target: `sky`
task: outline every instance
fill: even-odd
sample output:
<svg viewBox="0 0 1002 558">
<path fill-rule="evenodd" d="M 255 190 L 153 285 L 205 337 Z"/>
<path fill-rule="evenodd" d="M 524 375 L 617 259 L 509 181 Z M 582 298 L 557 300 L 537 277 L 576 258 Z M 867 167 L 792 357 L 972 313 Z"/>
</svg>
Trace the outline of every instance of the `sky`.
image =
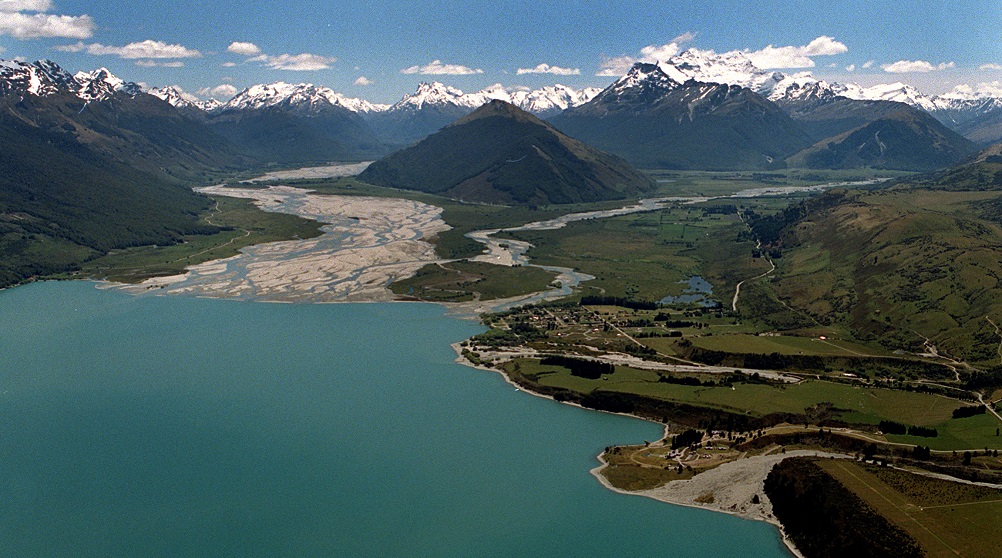
<svg viewBox="0 0 1002 558">
<path fill-rule="evenodd" d="M 901 81 L 930 94 L 943 94 L 959 86 L 1002 92 L 1002 0 L 897 0 L 743 0 L 659 1 L 575 0 L 394 0 L 337 1 L 285 0 L 280 2 L 213 0 L 0 0 L 0 58 L 30 61 L 50 59 L 72 72 L 106 67 L 121 78 L 154 86 L 177 85 L 186 91 L 223 100 L 250 85 L 280 81 L 312 83 L 375 102 L 393 103 L 425 81 L 439 81 L 471 93 L 497 82 L 508 88 L 535 88 L 560 83 L 577 88 L 608 86 L 635 61 L 652 61 L 691 48 L 719 52 L 746 51 L 757 65 L 791 73 L 807 71 L 828 81 L 855 82 L 865 86 Z"/>
</svg>

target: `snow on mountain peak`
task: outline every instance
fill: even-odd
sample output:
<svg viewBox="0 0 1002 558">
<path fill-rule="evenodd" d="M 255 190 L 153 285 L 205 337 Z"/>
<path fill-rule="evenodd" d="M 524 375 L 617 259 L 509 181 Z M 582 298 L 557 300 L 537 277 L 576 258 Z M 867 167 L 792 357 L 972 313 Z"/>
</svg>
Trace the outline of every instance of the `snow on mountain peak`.
<svg viewBox="0 0 1002 558">
<path fill-rule="evenodd" d="M 125 81 L 112 74 L 108 69 L 102 67 L 91 72 L 79 72 L 73 76 L 80 87 L 76 94 L 82 99 L 89 101 L 99 101 L 109 97 L 116 92 L 123 92 L 132 97 L 142 93 L 142 87 L 137 84 Z"/>
<path fill-rule="evenodd" d="M 700 82 L 720 83 L 748 88 L 774 101 L 797 100 L 813 97 L 820 98 L 838 96 L 859 100 L 877 100 L 903 102 L 929 111 L 937 108 L 934 99 L 923 94 L 913 87 L 902 83 L 883 84 L 870 87 L 863 87 L 853 83 L 846 84 L 830 83 L 817 79 L 809 72 L 787 74 L 777 71 L 769 71 L 758 68 L 744 52 L 736 51 L 717 53 L 711 50 L 689 49 L 657 64 L 663 73 L 679 83 L 691 78 Z"/>
<path fill-rule="evenodd" d="M 586 103 L 602 91 L 598 88 L 586 88 L 578 90 L 560 84 L 552 85 L 535 90 L 528 91 L 524 90 L 511 93 L 511 102 L 526 111 L 539 114 L 543 113 L 560 111 Z"/>
<path fill-rule="evenodd" d="M 177 108 L 194 108 L 206 111 L 213 110 L 222 104 L 215 99 L 203 100 L 196 96 L 187 92 L 175 85 L 148 89 L 145 92 L 160 99 Z"/>
<path fill-rule="evenodd" d="M 687 81 L 688 77 L 676 70 L 673 66 L 662 63 L 655 64 L 641 63 L 635 63 L 627 73 L 607 89 L 614 94 L 618 94 L 628 90 L 639 88 L 671 89 Z"/>
<path fill-rule="evenodd" d="M 79 89 L 79 85 L 71 75 L 56 64 L 48 60 L 42 60 L 31 64 L 13 60 L 0 60 L 0 93 L 5 93 L 11 91 L 17 91 L 37 96 L 47 96 L 63 91 L 75 92 Z"/>
<path fill-rule="evenodd" d="M 360 99 L 346 97 L 328 88 L 305 83 L 292 84 L 281 82 L 254 85 L 239 93 L 219 108 L 223 110 L 250 110 L 261 109 L 279 105 L 285 105 L 310 111 L 317 111 L 329 106 L 337 106 L 356 112 L 366 113 L 384 111 L 388 106 L 376 104 Z"/>
<path fill-rule="evenodd" d="M 445 85 L 439 82 L 421 82 L 414 93 L 406 95 L 390 108 L 390 112 L 403 110 L 408 111 L 419 110 L 428 105 L 454 105 L 467 107 L 471 106 L 464 93 L 459 89 Z"/>
<path fill-rule="evenodd" d="M 658 64 L 661 69 L 674 80 L 681 82 L 691 79 L 701 82 L 737 85 L 757 90 L 770 81 L 777 81 L 775 73 L 762 70 L 756 67 L 744 53 L 735 51 L 719 54 L 711 50 L 689 49 Z"/>
<path fill-rule="evenodd" d="M 559 110 L 582 104 L 596 95 L 601 89 L 589 88 L 578 90 L 559 84 L 531 91 L 521 90 L 510 92 L 499 82 L 474 93 L 465 93 L 459 89 L 436 82 L 430 83 L 422 82 L 413 94 L 406 95 L 397 103 L 390 107 L 390 111 L 412 111 L 419 110 L 427 106 L 455 106 L 473 109 L 477 108 L 492 100 L 502 100 L 513 104 L 526 111 L 537 113 Z"/>
</svg>

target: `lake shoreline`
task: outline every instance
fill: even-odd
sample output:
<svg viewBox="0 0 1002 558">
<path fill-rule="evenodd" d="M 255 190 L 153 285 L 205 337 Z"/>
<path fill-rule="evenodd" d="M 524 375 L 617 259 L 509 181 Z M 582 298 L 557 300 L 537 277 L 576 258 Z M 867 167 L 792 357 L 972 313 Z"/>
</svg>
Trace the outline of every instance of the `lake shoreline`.
<svg viewBox="0 0 1002 558">
<path fill-rule="evenodd" d="M 787 458 L 806 456 L 847 458 L 851 456 L 808 450 L 796 450 L 783 454 L 745 458 L 696 475 L 691 479 L 672 481 L 662 487 L 638 491 L 628 491 L 613 486 L 601 472 L 609 465 L 600 452 L 595 458 L 601 464 L 589 471 L 605 488 L 620 494 L 646 497 L 667 504 L 701 509 L 726 514 L 746 520 L 765 522 L 777 528 L 782 542 L 792 555 L 798 558 L 804 558 L 789 538 L 782 523 L 771 513 L 771 503 L 761 485 L 774 465 Z M 703 494 L 709 490 L 711 483 L 706 482 L 707 477 L 699 477 L 728 465 L 742 462 L 746 470 L 750 464 L 757 472 L 753 477 L 728 475 L 726 483 L 733 488 L 732 492 L 747 494 L 747 500 L 754 494 L 759 495 L 760 504 L 745 510 L 727 509 L 738 505 L 733 498 L 705 505 L 672 493 L 666 487 L 689 487 L 687 493 Z M 537 392 L 516 382 L 503 370 L 474 363 L 464 356 L 462 342 L 458 342 L 451 345 L 457 356 L 454 362 L 470 368 L 498 374 L 512 387 L 529 395 L 590 411 L 612 414 L 653 423 L 650 419 L 627 413 L 612 412 L 589 408 L 573 402 L 557 400 L 551 396 Z M 664 428 L 662 438 L 653 443 L 665 443 L 670 437 L 668 426 L 657 422 Z"/>
</svg>

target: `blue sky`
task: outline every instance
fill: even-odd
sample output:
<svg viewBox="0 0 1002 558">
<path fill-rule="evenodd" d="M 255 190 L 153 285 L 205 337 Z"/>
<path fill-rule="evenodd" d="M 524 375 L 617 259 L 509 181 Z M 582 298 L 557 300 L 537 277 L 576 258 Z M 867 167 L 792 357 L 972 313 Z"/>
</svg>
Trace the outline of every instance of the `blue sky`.
<svg viewBox="0 0 1002 558">
<path fill-rule="evenodd" d="M 190 92 L 215 90 L 218 97 L 253 84 L 278 81 L 309 82 L 377 102 L 394 102 L 422 81 L 440 81 L 470 92 L 500 81 L 505 87 L 535 87 L 560 83 L 576 87 L 609 85 L 626 63 L 683 49 L 746 50 L 785 72 L 810 71 L 822 78 L 865 85 L 903 81 L 930 93 L 943 93 L 958 85 L 994 84 L 1002 91 L 1002 0 L 893 2 L 852 0 L 802 1 L 570 1 L 547 0 L 395 1 L 373 0 L 354 2 L 293 0 L 266 2 L 132 0 L 125 2 L 86 0 L 0 0 L 0 58 L 51 59 L 73 72 L 105 66 L 121 78 L 156 85 L 179 85 Z"/>
</svg>

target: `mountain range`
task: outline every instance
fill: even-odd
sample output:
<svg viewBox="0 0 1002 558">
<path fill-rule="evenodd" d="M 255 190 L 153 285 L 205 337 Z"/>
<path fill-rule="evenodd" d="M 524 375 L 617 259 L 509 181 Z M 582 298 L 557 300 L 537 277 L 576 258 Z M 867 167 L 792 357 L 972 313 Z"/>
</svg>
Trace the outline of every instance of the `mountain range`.
<svg viewBox="0 0 1002 558">
<path fill-rule="evenodd" d="M 749 89 L 779 105 L 812 99 L 836 97 L 859 101 L 889 101 L 907 104 L 931 114 L 948 127 L 983 146 L 1002 140 L 1002 99 L 981 91 L 959 89 L 943 95 L 928 96 L 911 86 L 899 82 L 866 87 L 855 84 L 830 83 L 813 77 L 807 72 L 793 74 L 759 69 L 741 52 L 718 53 L 691 49 L 656 64 L 671 80 L 681 83 L 688 81 L 734 85 Z M 327 98 L 330 102 L 378 121 L 382 115 L 402 115 L 422 113 L 446 113 L 457 118 L 493 99 L 505 100 L 542 118 L 549 118 L 569 108 L 581 106 L 603 91 L 597 88 L 574 89 L 559 84 L 531 91 L 525 90 L 507 91 L 499 83 L 472 94 L 437 82 L 420 84 L 415 92 L 390 105 L 349 98 L 328 89 L 307 84 L 290 85 L 280 82 L 269 86 L 254 86 L 243 91 L 226 103 L 213 100 L 203 101 L 179 91 L 158 93 L 163 99 L 170 95 L 188 98 L 174 105 L 192 104 L 210 112 L 224 105 L 232 109 L 278 102 L 295 98 L 299 102 L 310 102 L 311 93 Z M 444 117 L 434 122 L 443 126 L 451 121 Z M 417 137 L 433 132 L 427 125 Z"/>
<path fill-rule="evenodd" d="M 602 91 L 557 85 L 534 90 L 509 91 L 498 84 L 470 94 L 440 83 L 424 83 L 392 106 L 345 96 L 325 87 L 280 82 L 251 86 L 225 102 L 201 100 L 175 87 L 144 88 L 117 78 L 104 69 L 72 76 L 74 83 L 64 84 L 82 99 L 93 102 L 120 91 L 135 99 L 144 93 L 163 100 L 188 119 L 198 121 L 240 153 L 262 163 L 303 164 L 333 160 L 378 158 L 430 135 L 493 99 L 503 100 L 550 121 L 569 134 L 646 167 L 721 169 L 760 169 L 788 165 L 845 167 L 868 166 L 921 170 L 958 160 L 976 149 L 961 134 L 980 145 L 1002 138 L 1002 100 L 971 93 L 929 97 L 902 83 L 871 87 L 827 83 L 804 73 L 791 75 L 758 69 L 740 52 L 720 54 L 692 49 L 657 64 L 636 64 L 626 75 Z M 56 64 L 44 61 L 34 65 L 6 61 L 0 69 L 0 83 L 25 82 L 27 92 L 40 96 L 52 88 Z M 864 147 L 860 136 L 885 128 L 884 140 L 866 138 L 877 150 Z M 899 122 L 862 129 L 885 117 Z M 930 153 L 934 156 L 900 157 L 897 153 Z"/>
</svg>

